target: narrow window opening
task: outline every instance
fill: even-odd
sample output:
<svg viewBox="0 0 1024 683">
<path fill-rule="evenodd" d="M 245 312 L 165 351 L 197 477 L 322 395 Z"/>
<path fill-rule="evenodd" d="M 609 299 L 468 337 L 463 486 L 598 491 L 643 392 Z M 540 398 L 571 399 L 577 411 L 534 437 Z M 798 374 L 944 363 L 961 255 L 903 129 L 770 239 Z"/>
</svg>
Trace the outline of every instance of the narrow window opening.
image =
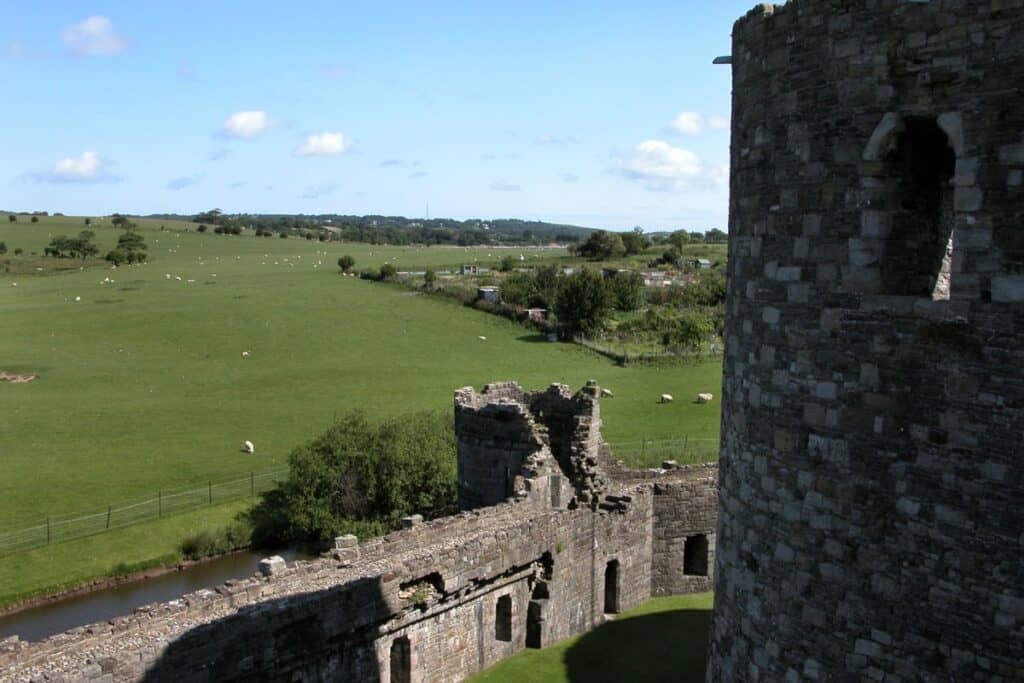
<svg viewBox="0 0 1024 683">
<path fill-rule="evenodd" d="M 528 606 L 527 613 L 526 636 L 526 647 L 531 648 L 542 648 L 542 626 L 543 622 L 542 607 L 542 601 L 531 600 Z"/>
<path fill-rule="evenodd" d="M 614 614 L 620 612 L 619 599 L 619 571 L 620 565 L 618 560 L 612 560 L 607 563 L 604 578 L 604 614 Z"/>
<path fill-rule="evenodd" d="M 561 477 L 557 475 L 551 475 L 549 480 L 550 488 L 550 502 L 552 508 L 561 508 Z"/>
<path fill-rule="evenodd" d="M 684 555 L 683 559 L 684 571 L 684 575 L 707 576 L 708 570 L 708 541 L 706 535 L 701 534 L 688 537 L 684 540 Z"/>
<path fill-rule="evenodd" d="M 391 683 L 411 683 L 411 645 L 408 637 L 403 636 L 395 639 L 392 643 L 390 653 L 390 679 Z"/>
<path fill-rule="evenodd" d="M 949 299 L 950 290 L 954 217 L 954 189 L 952 181 L 955 172 L 956 156 L 949 139 L 933 118 L 909 118 L 885 159 L 892 223 L 882 265 L 882 278 L 885 293 L 900 295 L 925 296 L 935 299 Z"/>
<path fill-rule="evenodd" d="M 505 595 L 498 598 L 495 611 L 495 636 L 496 640 L 508 642 L 512 641 L 512 601 L 510 595 Z"/>
</svg>

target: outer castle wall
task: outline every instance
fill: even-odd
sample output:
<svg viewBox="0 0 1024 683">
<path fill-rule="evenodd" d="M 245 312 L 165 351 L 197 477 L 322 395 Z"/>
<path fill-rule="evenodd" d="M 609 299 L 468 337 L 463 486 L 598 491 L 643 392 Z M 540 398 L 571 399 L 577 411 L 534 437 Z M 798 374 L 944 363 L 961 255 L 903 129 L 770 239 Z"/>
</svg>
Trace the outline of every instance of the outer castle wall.
<svg viewBox="0 0 1024 683">
<path fill-rule="evenodd" d="M 219 681 L 265 680 L 458 681 L 526 647 L 543 647 L 592 629 L 613 614 L 637 606 L 652 596 L 710 589 L 711 574 L 683 577 L 685 533 L 712 538 L 712 547 L 691 546 L 691 562 L 712 559 L 717 467 L 712 465 L 642 471 L 628 470 L 614 460 L 601 439 L 596 384 L 575 394 L 560 384 L 541 392 L 526 392 L 513 383 L 500 383 L 478 392 L 468 388 L 456 392 L 456 429 L 466 512 L 432 521 L 409 517 L 406 529 L 359 543 L 352 537 L 341 537 L 328 557 L 269 569 L 267 573 L 136 610 L 136 614 L 77 629 L 34 644 L 10 639 L 0 643 L 0 681 Z M 521 454 L 506 497 L 478 508 L 474 503 L 495 498 L 493 482 L 504 488 L 508 452 Z"/>
<path fill-rule="evenodd" d="M 707 681 L 921 680 L 1024 681 L 1024 459 L 1024 106 L 1024 2 L 1018 0 L 851 1 L 795 0 L 784 6 L 759 6 L 734 28 L 729 273 L 715 610 Z"/>
</svg>

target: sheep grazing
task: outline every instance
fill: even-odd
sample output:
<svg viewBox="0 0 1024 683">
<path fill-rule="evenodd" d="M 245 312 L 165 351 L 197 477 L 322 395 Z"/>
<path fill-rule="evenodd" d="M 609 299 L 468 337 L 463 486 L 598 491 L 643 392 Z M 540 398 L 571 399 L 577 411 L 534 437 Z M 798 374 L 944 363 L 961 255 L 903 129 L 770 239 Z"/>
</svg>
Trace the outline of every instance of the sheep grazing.
<svg viewBox="0 0 1024 683">
<path fill-rule="evenodd" d="M 672 395 L 668 394 L 662 394 L 660 398 L 660 403 L 671 403 L 674 399 Z"/>
<path fill-rule="evenodd" d="M 713 394 L 709 393 L 698 393 L 697 396 L 697 403 L 705 404 L 711 402 L 714 398 Z"/>
<path fill-rule="evenodd" d="M 481 341 L 486 341 L 488 337 L 480 335 L 479 337 L 478 335 L 478 339 L 483 340 Z"/>
<path fill-rule="evenodd" d="M 254 445 L 251 441 L 247 440 L 243 444 L 243 451 L 249 454 L 254 454 Z"/>
<path fill-rule="evenodd" d="M 245 358 L 249 357 L 250 353 L 249 351 L 243 351 L 241 354 L 242 357 Z"/>
<path fill-rule="evenodd" d="M 614 393 L 609 389 L 603 388 L 605 389 L 601 389 L 601 396 L 604 397 L 613 397 Z"/>
</svg>

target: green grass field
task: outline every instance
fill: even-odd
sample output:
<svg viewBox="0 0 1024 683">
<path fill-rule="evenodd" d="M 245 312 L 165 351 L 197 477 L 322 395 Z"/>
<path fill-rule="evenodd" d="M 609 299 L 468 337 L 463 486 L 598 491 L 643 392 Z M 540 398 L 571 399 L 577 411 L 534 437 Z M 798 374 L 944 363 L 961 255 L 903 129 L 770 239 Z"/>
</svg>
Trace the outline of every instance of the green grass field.
<svg viewBox="0 0 1024 683">
<path fill-rule="evenodd" d="M 142 227 L 152 262 L 113 270 L 104 266 L 57 273 L 0 274 L 0 370 L 39 374 L 32 384 L 0 383 L 0 527 L 8 528 L 53 515 L 89 511 L 165 489 L 236 476 L 284 463 L 291 448 L 325 429 L 337 413 L 357 408 L 376 418 L 424 409 L 450 410 L 454 388 L 511 378 L 536 389 L 555 381 L 578 387 L 592 377 L 616 393 L 602 404 L 606 438 L 611 442 L 679 436 L 716 438 L 719 427 L 718 403 L 700 407 L 683 398 L 704 390 L 720 394 L 720 363 L 624 368 L 574 345 L 539 342 L 529 331 L 506 320 L 397 287 L 341 277 L 335 264 L 339 255 L 352 253 L 359 268 L 391 262 L 401 269 L 498 260 L 494 249 L 391 247 L 184 232 L 185 225 L 147 221 Z M 0 240 L 12 249 L 40 252 L 53 234 L 73 234 L 84 227 L 80 218 L 42 218 L 34 225 L 23 215 L 16 224 L 0 223 Z M 0 594 L 42 588 L 43 582 L 7 569 L 22 560 L 14 556 L 0 558 Z M 155 534 L 140 535 L 137 555 L 162 555 L 167 544 Z M 113 246 L 120 231 L 102 223 L 93 226 L 103 252 Z M 72 565 L 81 554 L 51 548 L 53 561 Z M 109 567 L 126 560 L 115 545 L 109 551 Z M 255 456 L 239 452 L 246 438 L 257 444 Z M 659 394 L 676 394 L 675 404 L 658 405 Z M 211 525 L 231 515 L 210 516 Z"/>
<path fill-rule="evenodd" d="M 524 650 L 470 679 L 471 683 L 562 683 L 628 681 L 632 683 L 675 681 L 682 683 L 703 683 L 713 593 L 653 599 L 588 633 L 540 650 Z"/>
</svg>

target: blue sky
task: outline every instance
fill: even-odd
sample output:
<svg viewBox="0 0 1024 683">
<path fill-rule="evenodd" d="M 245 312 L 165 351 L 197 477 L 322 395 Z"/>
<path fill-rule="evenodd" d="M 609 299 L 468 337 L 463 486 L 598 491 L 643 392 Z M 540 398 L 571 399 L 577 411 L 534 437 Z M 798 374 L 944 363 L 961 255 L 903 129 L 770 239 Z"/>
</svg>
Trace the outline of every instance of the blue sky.
<svg viewBox="0 0 1024 683">
<path fill-rule="evenodd" d="M 172 212 L 191 213 L 215 207 L 231 212 L 373 213 L 423 216 L 429 203 L 431 217 L 519 217 L 618 229 L 640 225 L 649 230 L 726 227 L 730 70 L 710 61 L 730 51 L 731 22 L 752 6 L 751 0 L 644 2 L 271 2 L 13 2 L 0 6 L 0 79 L 7 97 L 0 114 L 0 208 L 87 214 Z"/>
</svg>

